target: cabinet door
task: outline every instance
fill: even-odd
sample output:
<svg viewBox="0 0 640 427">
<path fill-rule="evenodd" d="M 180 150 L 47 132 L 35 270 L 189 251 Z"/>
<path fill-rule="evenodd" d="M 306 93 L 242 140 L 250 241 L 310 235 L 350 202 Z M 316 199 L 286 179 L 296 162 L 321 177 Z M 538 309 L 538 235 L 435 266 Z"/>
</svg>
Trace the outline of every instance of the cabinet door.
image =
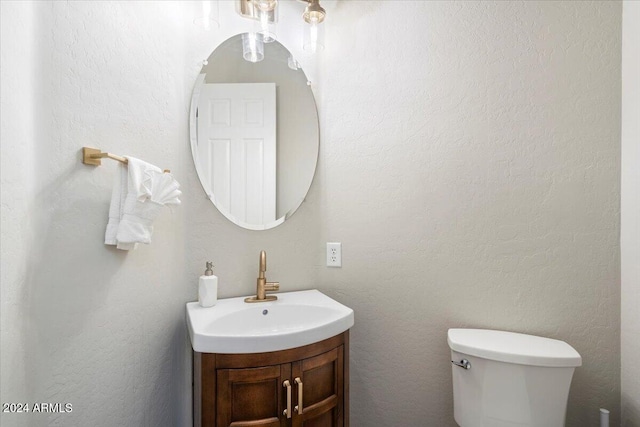
<svg viewBox="0 0 640 427">
<path fill-rule="evenodd" d="M 343 370 L 344 346 L 340 346 L 330 351 L 292 364 L 292 375 L 294 386 L 294 403 L 298 408 L 297 412 L 294 408 L 293 427 L 344 427 L 344 385 Z M 299 398 L 302 394 L 302 414 L 300 414 L 300 403 Z"/>
<path fill-rule="evenodd" d="M 282 415 L 285 406 L 286 391 L 283 387 L 284 380 L 290 378 L 291 368 L 290 364 L 244 369 L 217 369 L 217 427 L 287 427 L 287 418 Z"/>
</svg>

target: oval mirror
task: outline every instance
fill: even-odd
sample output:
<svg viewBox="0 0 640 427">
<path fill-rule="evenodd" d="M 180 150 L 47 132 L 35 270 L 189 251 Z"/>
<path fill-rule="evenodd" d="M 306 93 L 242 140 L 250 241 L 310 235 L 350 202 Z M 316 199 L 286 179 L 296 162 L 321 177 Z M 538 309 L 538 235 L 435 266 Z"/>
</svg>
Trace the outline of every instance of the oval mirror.
<svg viewBox="0 0 640 427">
<path fill-rule="evenodd" d="M 254 55 L 246 49 L 256 49 L 256 40 L 247 33 L 231 37 L 214 50 L 203 67 L 195 86 L 191 102 L 190 121 L 190 141 L 196 171 L 207 195 L 219 211 L 235 224 L 247 229 L 266 230 L 281 224 L 293 214 L 303 201 L 313 180 L 319 151 L 319 129 L 316 105 L 306 76 L 288 50 L 278 42 L 264 43 L 258 42 L 263 50 Z"/>
</svg>

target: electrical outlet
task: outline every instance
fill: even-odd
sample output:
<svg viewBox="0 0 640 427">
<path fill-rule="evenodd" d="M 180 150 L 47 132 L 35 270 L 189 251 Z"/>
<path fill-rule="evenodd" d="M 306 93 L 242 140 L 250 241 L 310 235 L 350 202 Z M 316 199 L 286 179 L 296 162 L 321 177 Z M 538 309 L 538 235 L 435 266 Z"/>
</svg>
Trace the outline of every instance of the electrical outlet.
<svg viewBox="0 0 640 427">
<path fill-rule="evenodd" d="M 342 256 L 341 255 L 341 242 L 327 242 L 326 247 L 326 265 L 329 267 L 341 267 Z"/>
</svg>

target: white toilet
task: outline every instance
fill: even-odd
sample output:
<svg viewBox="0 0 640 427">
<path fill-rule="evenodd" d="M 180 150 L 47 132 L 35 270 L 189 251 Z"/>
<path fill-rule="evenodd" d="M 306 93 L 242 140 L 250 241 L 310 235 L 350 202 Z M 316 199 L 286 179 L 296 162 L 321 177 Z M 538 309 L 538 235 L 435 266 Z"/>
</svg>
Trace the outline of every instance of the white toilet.
<svg viewBox="0 0 640 427">
<path fill-rule="evenodd" d="M 581 366 L 582 360 L 577 351 L 568 344 L 558 340 L 510 332 L 476 329 L 448 329 L 448 343 L 451 350 L 455 421 L 462 427 L 564 427 L 567 401 L 574 368 Z"/>
</svg>

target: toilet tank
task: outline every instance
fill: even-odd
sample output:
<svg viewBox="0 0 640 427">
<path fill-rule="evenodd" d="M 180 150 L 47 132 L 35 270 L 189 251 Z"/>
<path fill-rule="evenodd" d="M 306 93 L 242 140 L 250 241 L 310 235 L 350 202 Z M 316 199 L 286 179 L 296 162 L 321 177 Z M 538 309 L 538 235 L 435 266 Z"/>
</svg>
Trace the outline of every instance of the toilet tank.
<svg viewBox="0 0 640 427">
<path fill-rule="evenodd" d="M 577 351 L 564 341 L 510 332 L 478 329 L 449 329 L 448 341 L 451 352 L 451 361 L 468 366 L 469 370 L 452 363 L 455 422 L 462 427 L 564 427 L 567 401 L 574 368 L 581 366 L 581 358 Z"/>
</svg>

